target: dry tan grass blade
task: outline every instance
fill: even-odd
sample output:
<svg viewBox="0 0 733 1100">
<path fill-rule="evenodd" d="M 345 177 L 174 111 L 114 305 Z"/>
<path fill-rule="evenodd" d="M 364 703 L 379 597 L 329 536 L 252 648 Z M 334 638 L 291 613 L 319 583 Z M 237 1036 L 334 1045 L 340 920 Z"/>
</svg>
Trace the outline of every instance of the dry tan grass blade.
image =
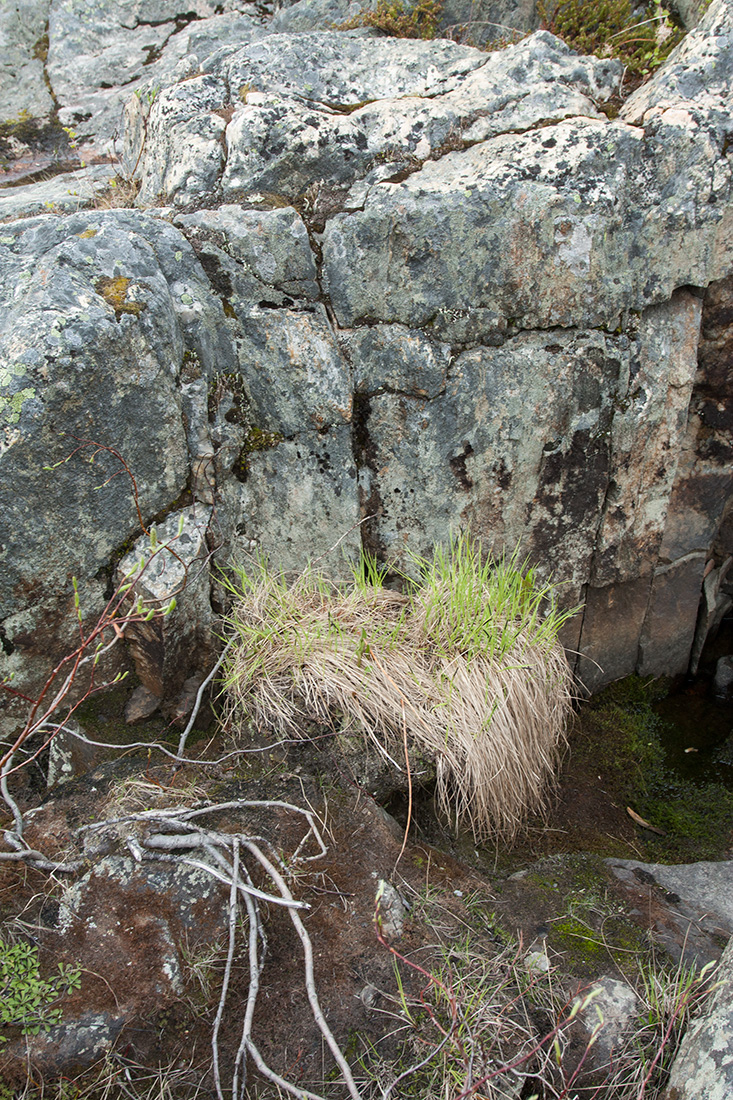
<svg viewBox="0 0 733 1100">
<path fill-rule="evenodd" d="M 556 633 L 564 617 L 551 608 L 556 624 L 537 614 L 550 589 L 536 590 L 514 563 L 494 566 L 504 570 L 499 587 L 479 558 L 468 563 L 477 584 L 455 593 L 466 577 L 456 576 L 453 591 L 442 579 L 402 595 L 362 581 L 346 592 L 307 572 L 290 585 L 261 566 L 258 578 L 245 577 L 244 592 L 230 618 L 239 638 L 232 650 L 225 682 L 233 713 L 242 709 L 260 725 L 300 736 L 303 717 L 329 724 L 338 716 L 362 727 L 395 759 L 402 759 L 405 719 L 411 748 L 436 760 L 438 805 L 459 826 L 468 826 L 478 841 L 492 835 L 513 838 L 529 811 L 542 810 L 556 770 L 572 700 L 572 678 Z M 470 629 L 456 632 L 452 624 L 464 611 L 467 606 Z"/>
</svg>

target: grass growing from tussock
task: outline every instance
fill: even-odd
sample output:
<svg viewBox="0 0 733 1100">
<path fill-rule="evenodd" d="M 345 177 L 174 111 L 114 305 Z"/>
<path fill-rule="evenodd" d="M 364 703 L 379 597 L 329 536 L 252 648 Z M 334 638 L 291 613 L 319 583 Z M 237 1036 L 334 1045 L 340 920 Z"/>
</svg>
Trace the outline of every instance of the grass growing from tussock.
<svg viewBox="0 0 733 1100">
<path fill-rule="evenodd" d="M 360 728 L 393 760 L 403 761 L 408 746 L 436 760 L 438 805 L 459 826 L 467 826 L 478 840 L 493 834 L 511 839 L 529 811 L 541 811 L 556 768 L 572 697 L 571 674 L 556 634 L 572 612 L 558 611 L 552 586 L 538 582 L 535 572 L 513 558 L 496 560 L 482 558 L 479 545 L 463 534 L 447 549 L 437 548 L 431 560 L 416 559 L 422 582 L 407 581 L 405 593 L 386 590 L 374 562 L 365 561 L 355 571 L 352 585 L 339 587 L 309 569 L 291 583 L 261 562 L 239 572 L 240 595 L 229 619 L 237 641 L 230 655 L 224 683 L 233 715 L 245 711 L 259 724 L 299 737 L 305 718 L 328 724 L 341 716 L 350 727 Z"/>
</svg>

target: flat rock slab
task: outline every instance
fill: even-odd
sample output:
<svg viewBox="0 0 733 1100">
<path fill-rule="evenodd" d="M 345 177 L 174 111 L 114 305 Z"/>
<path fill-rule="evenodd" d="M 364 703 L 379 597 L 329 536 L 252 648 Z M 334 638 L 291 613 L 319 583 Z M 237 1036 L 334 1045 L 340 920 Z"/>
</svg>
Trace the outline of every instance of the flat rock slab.
<svg viewBox="0 0 733 1100">
<path fill-rule="evenodd" d="M 116 171 L 114 166 L 103 164 L 63 173 L 49 179 L 0 190 L 0 221 L 9 221 L 28 216 L 47 213 L 71 213 L 98 204 L 101 193 L 109 190 Z"/>
<path fill-rule="evenodd" d="M 236 50 L 228 45 L 201 62 L 202 75 L 191 74 L 162 88 L 150 105 L 143 96 L 130 101 L 127 112 L 125 160 L 138 165 L 143 202 L 162 192 L 181 206 L 220 190 L 219 200 L 258 190 L 294 196 L 320 180 L 327 185 L 349 186 L 386 160 L 410 171 L 451 148 L 482 141 L 498 132 L 523 131 L 552 119 L 580 116 L 603 118 L 594 103 L 613 95 L 622 74 L 618 62 L 576 57 L 560 40 L 542 31 L 516 46 L 492 55 L 445 40 L 426 41 L 371 38 L 354 31 L 271 35 Z"/>
<path fill-rule="evenodd" d="M 675 958 L 683 957 L 700 965 L 720 957 L 721 941 L 733 935 L 733 861 L 670 865 L 611 859 L 606 861 L 629 895 L 636 895 L 646 918 L 652 920 L 653 934 Z"/>
</svg>

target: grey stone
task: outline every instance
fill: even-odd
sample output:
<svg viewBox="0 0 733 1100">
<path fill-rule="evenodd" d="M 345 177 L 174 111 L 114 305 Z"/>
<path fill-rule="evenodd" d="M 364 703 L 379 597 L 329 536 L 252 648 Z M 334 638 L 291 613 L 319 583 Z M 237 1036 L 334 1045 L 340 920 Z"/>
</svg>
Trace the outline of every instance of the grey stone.
<svg viewBox="0 0 733 1100">
<path fill-rule="evenodd" d="M 641 676 L 679 675 L 687 670 L 693 646 L 705 566 L 705 555 L 691 555 L 669 566 L 661 566 L 654 573 L 649 604 L 640 641 L 637 669 Z"/>
<path fill-rule="evenodd" d="M 336 578 L 350 577 L 349 560 L 357 559 L 360 548 L 358 525 L 360 518 L 356 481 L 357 474 L 349 430 L 346 426 L 321 433 L 305 432 L 296 439 L 282 441 L 267 449 L 249 453 L 244 481 L 231 480 L 222 486 L 220 513 L 225 513 L 235 551 L 235 558 L 246 562 L 246 554 L 262 552 L 274 566 L 290 573 L 300 573 L 309 559 L 318 561 L 319 566 Z"/>
<path fill-rule="evenodd" d="M 420 330 L 411 330 L 399 325 L 379 325 L 340 333 L 340 340 L 352 365 L 354 374 L 353 381 L 355 391 L 370 394 L 385 390 L 423 398 L 434 398 L 444 391 L 451 359 L 450 345 L 429 340 Z"/>
<path fill-rule="evenodd" d="M 380 879 L 376 896 L 376 909 L 378 916 L 378 928 L 382 935 L 389 941 L 400 939 L 404 932 L 407 910 L 396 888 L 391 883 Z"/>
<path fill-rule="evenodd" d="M 715 568 L 713 558 L 708 561 L 705 568 L 701 598 L 690 660 L 690 673 L 694 675 L 698 672 L 699 663 L 705 644 L 709 637 L 714 637 L 724 617 L 733 604 L 733 600 L 723 588 L 733 561 L 733 557 L 729 556 L 719 567 Z"/>
<path fill-rule="evenodd" d="M 51 1027 L 47 1033 L 42 1032 L 32 1040 L 34 1058 L 45 1065 L 46 1070 L 61 1072 L 68 1066 L 85 1066 L 93 1064 L 110 1051 L 123 1030 L 125 1020 L 111 1013 L 90 1011 L 84 1013 L 69 1026 L 59 1025 Z M 22 1058 L 22 1052 L 11 1048 L 6 1054 Z"/>
<path fill-rule="evenodd" d="M 733 11 L 729 0 L 712 0 L 703 18 L 695 29 L 688 34 L 657 73 L 634 93 L 623 106 L 619 116 L 633 125 L 643 125 L 648 133 L 658 136 L 675 134 L 677 141 L 704 142 L 702 130 L 720 141 L 724 140 L 733 97 L 731 74 L 733 63 Z M 729 176 L 729 167 L 721 160 L 716 167 L 717 174 Z M 717 193 L 718 181 L 711 179 L 711 193 Z"/>
<path fill-rule="evenodd" d="M 53 108 L 53 100 L 44 82 L 43 39 L 48 22 L 49 0 L 9 0 L 0 9 L 0 122 L 18 119 L 24 115 L 37 116 L 49 115 Z"/>
<path fill-rule="evenodd" d="M 591 1062 L 596 1067 L 613 1064 L 615 1052 L 622 1046 L 631 1028 L 635 1023 L 640 1004 L 638 995 L 627 983 L 611 976 L 605 976 L 583 993 L 583 997 L 592 996 L 592 1001 L 581 1011 L 580 1016 L 588 1031 L 592 1033 L 600 1024 L 591 1053 Z"/>
<path fill-rule="evenodd" d="M 130 725 L 143 720 L 153 715 L 159 708 L 161 704 L 161 698 L 142 683 L 133 692 L 125 707 L 125 722 Z"/>
<path fill-rule="evenodd" d="M 386 38 L 374 39 L 348 33 L 325 32 L 271 36 L 234 53 L 214 54 L 204 63 L 204 71 L 226 78 L 235 93 L 245 84 L 254 92 L 270 91 L 285 96 L 299 97 L 304 104 L 359 107 L 365 100 L 391 99 L 409 96 L 435 96 L 456 88 L 467 74 L 486 65 L 488 58 L 479 51 L 444 40 L 427 41 Z"/>
<path fill-rule="evenodd" d="M 670 7 L 677 12 L 685 28 L 689 30 L 697 26 L 708 7 L 706 0 L 674 0 Z"/>
<path fill-rule="evenodd" d="M 620 882 L 647 896 L 641 904 L 647 914 L 653 901 L 653 935 L 677 961 L 683 956 L 686 962 L 696 962 L 698 969 L 710 960 L 716 960 L 720 954 L 720 937 L 728 938 L 733 932 L 733 863 L 729 861 L 673 865 L 649 864 L 631 860 L 610 859 L 605 862 Z"/>
<path fill-rule="evenodd" d="M 96 759 L 96 751 L 94 747 L 83 742 L 74 733 L 85 734 L 83 729 L 73 718 L 66 721 L 63 728 L 58 731 L 51 741 L 49 748 L 46 783 L 48 788 L 68 782 L 76 776 L 90 770 Z"/>
<path fill-rule="evenodd" d="M 647 309 L 638 323 L 636 347 L 625 361 L 626 369 L 613 420 L 612 468 L 614 472 L 598 537 L 593 569 L 593 583 L 599 586 L 626 581 L 649 573 L 663 541 L 669 504 L 685 434 L 687 414 L 697 367 L 697 349 L 701 310 L 699 298 L 679 291 L 669 303 Z"/>
<path fill-rule="evenodd" d="M 261 309 L 254 307 L 241 317 L 242 335 L 238 343 L 240 368 L 251 403 L 254 424 L 259 428 L 289 436 L 314 428 L 319 430 L 350 422 L 352 405 L 350 374 L 343 360 L 323 306 L 319 305 L 307 311 Z"/>
<path fill-rule="evenodd" d="M 318 30 L 329 30 L 338 29 L 340 25 L 356 17 L 363 11 L 376 6 L 376 0 L 368 0 L 363 4 L 358 0 L 299 0 L 299 2 L 283 7 L 275 13 L 269 25 L 271 33 L 294 33 Z"/>
<path fill-rule="evenodd" d="M 227 40 L 242 41 L 260 34 L 261 18 L 250 11 L 245 15 L 241 12 L 247 5 L 226 0 L 222 3 L 195 0 L 183 6 L 170 0 L 161 0 L 153 5 L 137 0 L 121 0 L 113 4 L 98 0 L 53 0 L 50 11 L 47 71 L 59 109 L 60 122 L 76 132 L 80 155 L 85 159 L 101 156 L 116 158 L 120 154 L 124 105 L 133 93 L 148 106 L 164 83 L 172 78 L 183 58 L 191 58 L 195 69 L 201 60 Z"/>
<path fill-rule="evenodd" d="M 497 41 L 501 42 L 512 41 L 537 28 L 539 24 L 536 0 L 445 0 L 440 17 L 440 25 L 443 30 L 458 41 L 481 45 Z"/>
<path fill-rule="evenodd" d="M 574 649 L 580 656 L 575 669 L 576 676 L 584 690 L 591 693 L 604 684 L 632 674 L 636 669 L 640 636 L 648 608 L 651 578 L 644 576 L 626 582 L 613 584 L 605 588 L 588 587 L 583 595 L 582 628 L 578 642 Z"/>
<path fill-rule="evenodd" d="M 248 9 L 244 12 L 240 10 L 212 16 L 191 25 L 188 32 L 187 49 L 200 65 L 203 60 L 227 45 L 240 49 L 242 44 L 270 33 L 270 23 L 265 23 L 262 18 L 256 15 L 251 5 L 241 5 Z"/>
<path fill-rule="evenodd" d="M 666 1100 L 728 1100 L 733 1090 L 733 939 L 724 952 L 714 979 L 719 984 L 709 1004 L 699 1018 L 691 1023 L 683 1039 L 671 1070 Z"/>
<path fill-rule="evenodd" d="M 731 255 L 730 226 L 725 204 L 729 189 L 727 168 L 714 143 L 701 136 L 691 145 L 685 177 L 671 175 L 661 159 L 661 147 L 675 142 L 672 132 L 650 134 L 621 122 L 575 119 L 523 133 L 495 137 L 428 163 L 403 182 L 381 183 L 371 189 L 363 211 L 331 218 L 324 236 L 324 271 L 340 323 L 349 326 L 363 319 L 398 321 L 413 326 L 429 324 L 441 308 L 471 311 L 479 307 L 516 320 L 524 327 L 607 325 L 615 328 L 622 310 L 665 301 L 682 282 L 703 285 L 720 276 Z M 722 182 L 717 204 L 699 204 L 693 194 L 709 190 L 711 175 Z M 657 215 L 666 219 L 665 243 L 659 244 Z M 654 219 L 643 213 L 654 209 Z"/>
<path fill-rule="evenodd" d="M 225 204 L 215 210 L 204 210 L 176 217 L 174 223 L 197 241 L 207 237 L 220 241 L 226 253 L 241 265 L 265 286 L 273 286 L 295 297 L 317 298 L 319 294 L 316 267 L 305 224 L 299 214 L 291 207 L 266 210 L 246 209 L 239 205 Z"/>
<path fill-rule="evenodd" d="M 141 537 L 130 552 L 121 561 L 118 568 L 118 583 L 128 580 L 135 582 L 130 594 L 131 605 L 142 599 L 145 610 L 162 611 L 175 599 L 175 608 L 168 614 L 132 624 L 126 632 L 126 639 L 135 662 L 135 668 L 142 685 L 159 698 L 170 703 L 180 692 L 186 679 L 196 670 L 208 671 L 212 653 L 209 558 L 206 536 L 213 511 L 199 506 L 192 506 L 168 516 L 163 523 L 152 525 L 149 535 Z"/>
<path fill-rule="evenodd" d="M 125 136 L 123 148 L 123 162 L 131 173 L 142 156 L 145 173 L 140 199 L 145 202 L 157 201 L 160 194 L 181 196 L 183 201 L 201 200 L 213 191 L 223 170 L 225 161 L 224 149 L 225 117 L 229 94 L 224 82 L 208 75 L 194 77 L 156 95 L 153 102 L 137 96 L 128 99 L 125 111 Z"/>
<path fill-rule="evenodd" d="M 445 0 L 439 13 L 438 28 L 444 36 L 462 44 L 481 46 L 493 41 L 513 41 L 536 29 L 538 24 L 535 0 Z M 271 19 L 270 28 L 273 33 L 339 29 L 341 25 L 360 15 L 362 11 L 376 8 L 376 0 L 365 0 L 364 4 L 356 0 L 299 0 L 299 2 L 282 7 Z M 405 6 L 408 11 L 411 6 L 409 2 Z"/>
<path fill-rule="evenodd" d="M 14 220 L 23 216 L 47 213 L 73 212 L 98 204 L 100 195 L 110 187 L 110 181 L 114 179 L 115 171 L 111 165 L 95 165 L 72 172 L 59 174 L 48 180 L 0 191 L 0 220 Z"/>
<path fill-rule="evenodd" d="M 3 305 L 0 314 L 0 365 L 2 436 L 0 442 L 0 560 L 0 620 L 9 643 L 2 655 L 3 673 L 16 673 L 18 687 L 45 680 L 52 663 L 77 645 L 71 576 L 77 576 L 82 616 L 90 624 L 105 606 L 103 570 L 116 549 L 138 530 L 140 512 L 146 520 L 175 501 L 187 484 L 189 461 L 177 382 L 185 352 L 196 353 L 197 368 L 206 376 L 235 364 L 221 305 L 213 295 L 190 246 L 177 230 L 157 218 L 127 211 L 97 211 L 64 217 L 46 216 L 6 225 L 0 239 Z M 130 477 L 124 472 L 122 458 L 136 480 L 137 504 Z M 113 449 L 95 453 L 96 443 Z"/>
<path fill-rule="evenodd" d="M 712 686 L 715 697 L 721 700 L 726 700 L 733 696 L 733 656 L 727 655 L 719 658 L 716 664 L 715 672 Z"/>
<path fill-rule="evenodd" d="M 446 543 L 452 530 L 468 525 L 488 549 L 513 551 L 519 542 L 543 568 L 569 587 L 573 601 L 588 572 L 608 479 L 613 393 L 619 385 L 623 353 L 615 338 L 592 332 L 572 333 L 522 333 L 499 348 L 480 347 L 460 354 L 450 366 L 444 394 L 430 400 L 394 393 L 377 394 L 359 408 L 362 449 L 360 487 L 365 513 L 378 513 L 370 532 L 388 559 L 410 570 L 409 553 L 426 555 L 436 542 Z"/>
<path fill-rule="evenodd" d="M 260 193 L 295 196 L 318 181 L 348 187 L 387 155 L 396 167 L 413 171 L 429 158 L 467 142 L 480 142 L 499 132 L 531 128 L 541 120 L 578 115 L 600 117 L 592 98 L 612 93 L 621 73 L 616 63 L 576 58 L 561 41 L 543 32 L 501 54 L 491 55 L 443 40 L 429 41 L 370 38 L 355 32 L 273 35 L 234 51 L 228 47 L 203 62 L 205 75 L 164 89 L 149 108 L 139 101 L 129 106 L 125 156 L 128 163 L 138 162 L 143 201 L 162 192 L 181 205 L 202 191 L 211 193 L 218 171 L 223 195 L 235 197 Z M 218 112 L 226 122 L 226 165 L 223 161 Z"/>
</svg>

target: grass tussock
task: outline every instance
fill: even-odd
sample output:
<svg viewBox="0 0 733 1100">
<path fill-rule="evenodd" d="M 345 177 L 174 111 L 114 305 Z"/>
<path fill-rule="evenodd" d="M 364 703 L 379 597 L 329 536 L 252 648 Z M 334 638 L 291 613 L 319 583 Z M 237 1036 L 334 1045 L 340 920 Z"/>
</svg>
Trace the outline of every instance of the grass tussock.
<svg viewBox="0 0 733 1100">
<path fill-rule="evenodd" d="M 431 560 L 417 560 L 421 582 L 405 581 L 406 592 L 387 591 L 375 563 L 366 561 L 355 571 L 353 585 L 339 588 L 309 569 L 291 583 L 261 562 L 239 571 L 240 593 L 230 619 L 238 641 L 231 653 L 224 683 L 233 713 L 245 711 L 260 725 L 301 736 L 304 718 L 326 723 L 345 718 L 350 727 L 361 728 L 392 760 L 404 761 L 406 745 L 436 760 L 438 804 L 457 826 L 469 827 L 478 841 L 490 835 L 513 838 L 529 811 L 542 811 L 556 768 L 572 698 L 571 674 L 556 634 L 571 613 L 557 610 L 552 586 L 539 583 L 534 572 L 513 558 L 494 561 L 482 558 L 479 546 L 466 535 L 454 539 L 448 551 L 438 547 Z"/>
</svg>

